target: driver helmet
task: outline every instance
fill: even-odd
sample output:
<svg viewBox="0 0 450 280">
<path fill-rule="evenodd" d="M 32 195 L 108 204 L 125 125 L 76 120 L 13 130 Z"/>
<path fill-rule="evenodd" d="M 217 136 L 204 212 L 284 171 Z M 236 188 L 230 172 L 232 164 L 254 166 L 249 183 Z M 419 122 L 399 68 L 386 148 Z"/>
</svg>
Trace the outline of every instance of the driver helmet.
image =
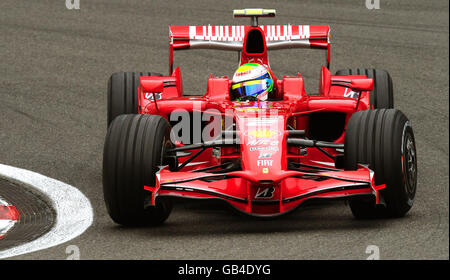
<svg viewBox="0 0 450 280">
<path fill-rule="evenodd" d="M 242 101 L 267 101 L 274 88 L 273 84 L 274 84 L 273 78 L 265 66 L 255 63 L 247 63 L 242 65 L 238 68 L 234 74 L 232 81 L 231 88 L 231 100 Z"/>
</svg>

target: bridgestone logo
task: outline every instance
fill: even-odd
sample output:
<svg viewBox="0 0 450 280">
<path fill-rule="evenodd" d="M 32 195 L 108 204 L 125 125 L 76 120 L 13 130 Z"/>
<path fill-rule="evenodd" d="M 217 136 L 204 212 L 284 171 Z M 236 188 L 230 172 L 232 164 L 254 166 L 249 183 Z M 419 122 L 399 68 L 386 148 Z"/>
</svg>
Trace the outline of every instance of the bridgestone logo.
<svg viewBox="0 0 450 280">
<path fill-rule="evenodd" d="M 274 187 L 268 187 L 266 188 L 262 188 L 264 189 L 258 188 L 257 192 L 255 196 L 255 198 L 271 198 L 273 197 L 274 189 L 275 191 Z"/>
</svg>

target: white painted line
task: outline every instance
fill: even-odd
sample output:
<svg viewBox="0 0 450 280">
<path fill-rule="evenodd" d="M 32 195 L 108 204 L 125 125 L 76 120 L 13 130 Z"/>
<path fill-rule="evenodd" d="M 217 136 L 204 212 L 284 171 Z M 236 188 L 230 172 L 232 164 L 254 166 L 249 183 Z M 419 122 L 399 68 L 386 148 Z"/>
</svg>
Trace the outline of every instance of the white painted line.
<svg viewBox="0 0 450 280">
<path fill-rule="evenodd" d="M 89 201 L 79 190 L 74 187 L 59 181 L 31 171 L 0 164 L 0 177 L 4 177 L 24 184 L 28 187 L 33 188 L 42 193 L 48 196 L 56 213 L 56 221 L 52 229 L 47 233 L 35 240 L 0 252 L 0 259 L 28 253 L 52 247 L 68 241 L 82 234 L 93 223 L 93 211 Z"/>
</svg>

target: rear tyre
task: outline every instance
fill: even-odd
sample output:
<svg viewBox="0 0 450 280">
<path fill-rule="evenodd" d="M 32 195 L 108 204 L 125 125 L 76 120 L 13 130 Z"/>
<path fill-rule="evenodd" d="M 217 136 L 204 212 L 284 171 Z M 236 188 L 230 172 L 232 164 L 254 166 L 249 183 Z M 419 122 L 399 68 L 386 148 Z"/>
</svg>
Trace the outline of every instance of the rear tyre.
<svg viewBox="0 0 450 280">
<path fill-rule="evenodd" d="M 146 72 L 121 72 L 112 74 L 108 81 L 107 104 L 108 102 L 107 113 L 107 125 L 109 126 L 113 119 L 119 115 L 124 114 L 138 114 L 138 97 L 139 77 L 144 76 L 161 76 L 163 74 Z"/>
<path fill-rule="evenodd" d="M 346 170 L 355 170 L 358 163 L 367 164 L 374 173 L 376 185 L 386 184 L 386 189 L 380 190 L 380 194 L 384 201 L 385 205 L 376 205 L 373 200 L 351 199 L 349 203 L 353 214 L 356 218 L 373 218 L 402 217 L 409 211 L 413 204 L 417 185 L 417 162 L 414 136 L 412 128 L 408 119 L 401 111 L 394 109 L 376 109 L 378 110 L 357 111 L 348 121 L 345 138 L 344 166 Z"/>
<path fill-rule="evenodd" d="M 366 75 L 374 80 L 374 87 L 370 94 L 370 99 L 371 109 L 385 109 L 394 108 L 393 91 L 393 84 L 392 79 L 390 75 L 387 71 L 378 69 L 371 69 L 358 68 L 354 69 L 348 69 L 338 70 L 335 75 Z"/>
<path fill-rule="evenodd" d="M 103 186 L 104 198 L 109 215 L 116 223 L 129 226 L 154 225 L 163 223 L 168 217 L 173 207 L 169 199 L 158 196 L 154 207 L 150 205 L 151 197 L 151 192 L 144 190 L 144 186 L 155 186 L 155 175 L 160 165 L 164 164 L 164 158 L 165 150 L 172 145 L 169 136 L 170 127 L 167 121 L 160 116 L 152 115 L 121 115 L 114 119 L 109 128 L 105 142 L 103 160 Z"/>
</svg>

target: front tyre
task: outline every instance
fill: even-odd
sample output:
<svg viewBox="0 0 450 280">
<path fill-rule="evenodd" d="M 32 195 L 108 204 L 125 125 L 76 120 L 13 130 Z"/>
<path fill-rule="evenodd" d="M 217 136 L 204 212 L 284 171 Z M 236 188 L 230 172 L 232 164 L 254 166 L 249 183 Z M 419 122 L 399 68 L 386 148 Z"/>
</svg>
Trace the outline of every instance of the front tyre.
<svg viewBox="0 0 450 280">
<path fill-rule="evenodd" d="M 356 218 L 375 218 L 402 217 L 409 211 L 413 204 L 417 185 L 417 162 L 415 142 L 412 128 L 408 119 L 401 111 L 394 109 L 378 109 L 355 112 L 348 122 L 345 137 L 345 145 L 344 162 L 346 170 L 355 170 L 358 164 L 368 164 L 370 169 L 374 171 L 376 185 L 386 184 L 386 189 L 380 190 L 380 194 L 384 200 L 385 205 L 375 205 L 374 201 L 355 199 L 349 201 L 352 212 Z"/>
<path fill-rule="evenodd" d="M 154 225 L 163 223 L 168 217 L 172 208 L 171 202 L 166 198 L 158 196 L 154 207 L 149 204 L 151 192 L 144 190 L 144 186 L 154 186 L 156 180 L 155 175 L 159 166 L 164 163 L 165 150 L 171 146 L 169 133 L 170 127 L 167 121 L 160 116 L 152 115 L 120 115 L 112 121 L 105 140 L 103 160 L 103 186 L 104 198 L 109 215 L 116 223 L 129 226 Z"/>
</svg>

